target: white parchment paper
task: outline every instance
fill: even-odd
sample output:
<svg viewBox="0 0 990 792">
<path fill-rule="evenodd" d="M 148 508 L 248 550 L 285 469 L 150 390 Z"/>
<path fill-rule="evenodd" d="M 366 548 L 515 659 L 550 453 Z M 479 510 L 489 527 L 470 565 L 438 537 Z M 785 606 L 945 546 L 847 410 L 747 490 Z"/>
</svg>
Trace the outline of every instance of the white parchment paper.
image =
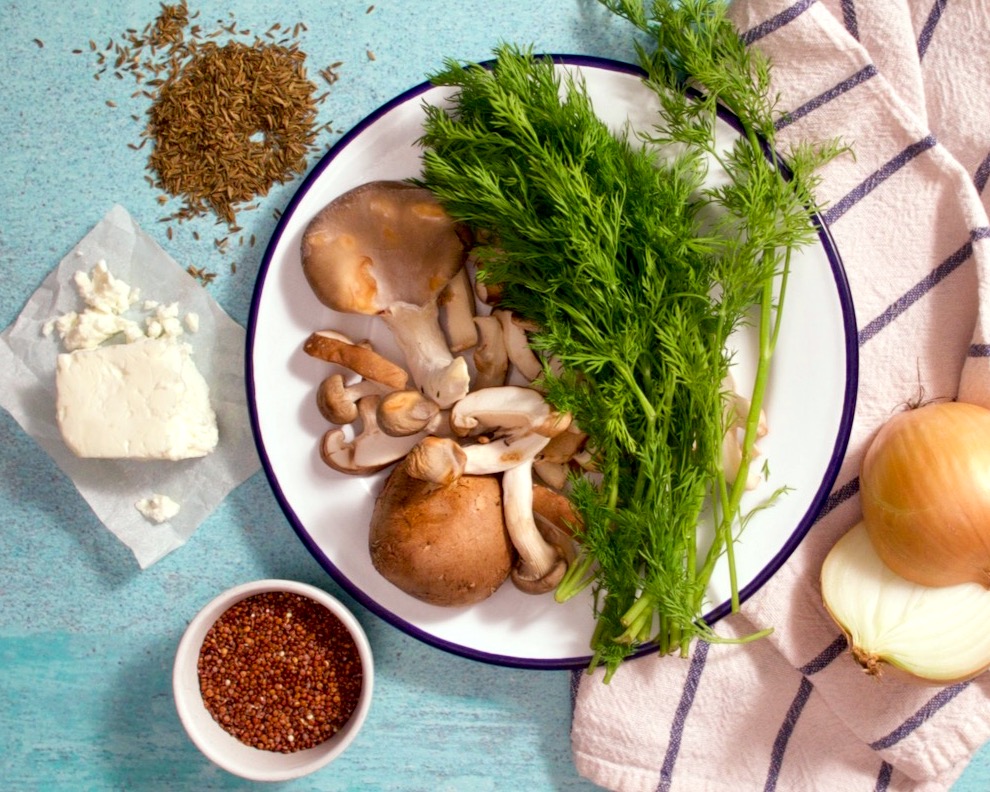
<svg viewBox="0 0 990 792">
<path fill-rule="evenodd" d="M 260 468 L 250 428 L 244 384 L 245 330 L 215 302 L 206 290 L 141 229 L 126 210 L 118 204 L 62 260 L 32 296 L 17 319 L 0 334 L 0 369 L 7 373 L 0 381 L 0 403 L 61 467 L 105 526 L 132 550 L 139 565 L 144 569 L 185 543 L 199 525 L 233 489 Z M 57 334 L 44 335 L 45 324 L 63 314 L 83 308 L 72 277 L 79 270 L 90 272 L 98 261 L 105 260 L 112 275 L 141 290 L 141 300 L 153 300 L 165 304 L 178 302 L 180 317 L 191 312 L 199 316 L 199 329 L 181 337 L 194 348 L 193 359 L 210 386 L 210 398 L 218 419 L 219 445 L 211 455 L 198 459 L 177 461 L 150 461 L 79 459 L 62 442 L 55 415 L 55 361 L 63 347 Z M 153 524 L 137 510 L 135 503 L 156 493 L 165 494 L 180 504 L 179 513 L 166 523 Z M 141 311 L 135 310 L 134 319 L 141 321 Z"/>
</svg>

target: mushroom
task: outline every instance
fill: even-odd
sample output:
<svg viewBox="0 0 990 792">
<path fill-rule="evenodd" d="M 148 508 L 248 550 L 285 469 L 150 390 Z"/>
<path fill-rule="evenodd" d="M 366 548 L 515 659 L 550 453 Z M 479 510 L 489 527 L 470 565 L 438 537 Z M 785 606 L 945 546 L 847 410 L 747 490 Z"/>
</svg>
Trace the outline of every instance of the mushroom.
<svg viewBox="0 0 990 792">
<path fill-rule="evenodd" d="M 508 359 L 529 384 L 538 379 L 543 374 L 543 366 L 540 359 L 531 348 L 527 334 L 528 327 L 524 324 L 510 311 L 503 309 L 497 309 L 493 313 L 501 322 Z"/>
<path fill-rule="evenodd" d="M 474 347 L 478 341 L 478 331 L 475 325 L 474 295 L 471 284 L 471 277 L 466 267 L 462 267 L 447 284 L 437 300 L 441 310 L 441 318 L 450 351 L 455 354 Z"/>
<path fill-rule="evenodd" d="M 723 438 L 723 470 L 727 483 L 733 484 L 738 475 L 742 459 L 742 437 L 752 402 L 737 391 L 734 380 L 730 374 L 723 383 L 727 388 L 725 409 L 726 423 L 726 432 Z M 751 468 L 745 484 L 747 490 L 756 489 L 763 478 L 760 472 Z M 765 412 L 761 410 L 758 420 L 757 435 L 758 439 L 766 436 L 769 431 Z M 754 445 L 753 452 L 754 458 L 760 456 L 760 449 Z"/>
<path fill-rule="evenodd" d="M 561 413 L 553 409 L 539 391 L 524 386 L 504 385 L 474 391 L 457 402 L 452 408 L 450 414 L 450 424 L 455 434 L 461 437 L 489 432 L 516 435 L 532 432 L 547 438 L 557 435 L 566 430 L 571 420 L 570 413 Z"/>
<path fill-rule="evenodd" d="M 572 463 L 576 461 L 577 456 L 583 449 L 587 441 L 587 435 L 573 423 L 566 430 L 554 436 L 534 461 L 534 472 L 546 483 L 558 490 L 565 487 Z"/>
<path fill-rule="evenodd" d="M 466 360 L 452 356 L 440 324 L 437 298 L 449 281 L 463 268 L 467 253 L 457 226 L 428 189 L 397 181 L 372 181 L 351 190 L 331 201 L 312 219 L 304 232 L 301 247 L 303 271 L 319 301 L 340 312 L 381 316 L 394 335 L 416 385 L 443 408 L 465 395 L 470 384 Z"/>
<path fill-rule="evenodd" d="M 320 455 L 325 464 L 342 473 L 360 475 L 374 473 L 403 458 L 429 433 L 425 430 L 411 435 L 395 437 L 383 432 L 377 423 L 377 410 L 381 397 L 373 395 L 360 399 L 357 406 L 362 427 L 360 432 L 350 439 L 342 428 L 334 428 L 325 433 L 320 445 Z"/>
<path fill-rule="evenodd" d="M 410 435 L 432 427 L 440 411 L 440 407 L 417 390 L 399 390 L 385 395 L 379 402 L 376 414 L 378 426 L 387 434 L 398 437 Z"/>
<path fill-rule="evenodd" d="M 411 477 L 404 461 L 392 471 L 375 503 L 369 534 L 369 549 L 373 565 L 386 579 L 408 594 L 430 604 L 449 607 L 471 605 L 486 598 L 496 591 L 509 576 L 515 556 L 504 522 L 499 481 L 496 476 L 464 476 L 442 487 Z"/>
<path fill-rule="evenodd" d="M 427 437 L 411 451 L 406 463 L 410 475 L 424 479 L 438 485 L 447 485 L 465 475 L 486 475 L 502 473 L 503 510 L 506 527 L 519 557 L 512 571 L 512 579 L 517 588 L 527 593 L 544 593 L 556 587 L 567 568 L 568 558 L 558 546 L 543 537 L 533 513 L 533 460 L 549 442 L 549 438 L 532 430 L 517 436 L 505 436 L 487 443 L 476 443 L 462 446 L 450 438 Z"/>
<path fill-rule="evenodd" d="M 384 396 L 390 392 L 387 386 L 370 379 L 360 379 L 352 384 L 347 384 L 342 374 L 336 373 L 325 378 L 317 389 L 316 402 L 320 412 L 327 420 L 337 424 L 347 424 L 356 420 L 359 414 L 357 403 L 364 397 L 374 395 Z"/>
<path fill-rule="evenodd" d="M 473 359 L 476 368 L 475 389 L 482 389 L 490 387 L 504 385 L 508 372 L 508 356 L 501 324 L 497 316 L 485 315 L 474 318 L 478 336 L 478 342 L 474 350 Z"/>
<path fill-rule="evenodd" d="M 312 333 L 304 343 L 303 349 L 306 354 L 321 360 L 339 365 L 352 371 L 367 379 L 384 385 L 391 389 L 404 389 L 407 385 L 410 375 L 404 369 L 376 352 L 366 343 L 357 343 L 341 333 L 331 330 L 323 330 Z"/>
</svg>

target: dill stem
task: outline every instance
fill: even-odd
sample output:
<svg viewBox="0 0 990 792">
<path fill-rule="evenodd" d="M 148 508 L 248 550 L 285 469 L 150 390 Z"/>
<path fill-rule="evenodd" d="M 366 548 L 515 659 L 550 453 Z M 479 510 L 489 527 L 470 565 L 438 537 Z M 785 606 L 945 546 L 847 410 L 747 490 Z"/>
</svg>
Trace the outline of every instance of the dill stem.
<svg viewBox="0 0 990 792">
<path fill-rule="evenodd" d="M 633 371 L 625 361 L 616 361 L 616 369 L 640 404 L 643 410 L 645 415 L 651 424 L 655 424 L 656 418 L 656 411 L 654 406 L 641 387 Z"/>
<path fill-rule="evenodd" d="M 582 591 L 595 579 L 591 571 L 595 561 L 591 554 L 585 553 L 569 566 L 555 591 L 554 596 L 557 602 L 562 603 L 572 598 Z"/>
</svg>

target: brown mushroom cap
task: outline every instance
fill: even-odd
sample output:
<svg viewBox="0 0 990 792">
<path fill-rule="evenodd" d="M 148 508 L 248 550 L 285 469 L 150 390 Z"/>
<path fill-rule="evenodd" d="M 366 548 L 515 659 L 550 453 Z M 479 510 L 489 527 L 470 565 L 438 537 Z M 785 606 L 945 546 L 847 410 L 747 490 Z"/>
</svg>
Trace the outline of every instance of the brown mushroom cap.
<svg viewBox="0 0 990 792">
<path fill-rule="evenodd" d="M 338 311 L 374 315 L 399 302 L 420 306 L 434 300 L 464 263 L 467 253 L 456 224 L 443 209 L 429 190 L 399 181 L 373 181 L 361 185 L 332 200 L 311 220 L 304 233 L 301 246 L 303 271 L 319 301 Z"/>
<path fill-rule="evenodd" d="M 370 527 L 369 546 L 373 566 L 390 582 L 417 599 L 438 606 L 465 606 L 484 600 L 496 591 L 509 576 L 514 560 L 514 551 L 503 520 L 500 482 L 496 476 L 463 476 L 448 486 L 441 487 L 410 477 L 403 462 L 393 470 L 375 504 Z"/>
</svg>

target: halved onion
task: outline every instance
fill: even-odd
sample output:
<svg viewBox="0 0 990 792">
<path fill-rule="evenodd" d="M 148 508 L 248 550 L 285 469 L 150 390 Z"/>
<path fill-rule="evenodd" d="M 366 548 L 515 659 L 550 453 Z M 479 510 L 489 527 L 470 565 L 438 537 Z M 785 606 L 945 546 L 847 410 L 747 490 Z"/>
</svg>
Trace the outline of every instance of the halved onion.
<svg viewBox="0 0 990 792">
<path fill-rule="evenodd" d="M 974 677 L 990 667 L 990 591 L 975 583 L 936 587 L 923 586 L 904 579 L 884 564 L 876 552 L 863 523 L 859 523 L 839 540 L 827 555 L 821 570 L 821 587 L 825 608 L 847 636 L 853 658 L 871 675 L 880 677 L 889 666 L 923 682 L 942 684 L 961 681 Z"/>
<path fill-rule="evenodd" d="M 934 586 L 950 585 L 970 581 L 990 587 L 990 409 L 958 402 L 930 403 L 895 415 L 881 428 L 867 450 L 861 467 L 860 492 L 864 520 L 879 557 L 899 575 L 919 584 Z"/>
</svg>

